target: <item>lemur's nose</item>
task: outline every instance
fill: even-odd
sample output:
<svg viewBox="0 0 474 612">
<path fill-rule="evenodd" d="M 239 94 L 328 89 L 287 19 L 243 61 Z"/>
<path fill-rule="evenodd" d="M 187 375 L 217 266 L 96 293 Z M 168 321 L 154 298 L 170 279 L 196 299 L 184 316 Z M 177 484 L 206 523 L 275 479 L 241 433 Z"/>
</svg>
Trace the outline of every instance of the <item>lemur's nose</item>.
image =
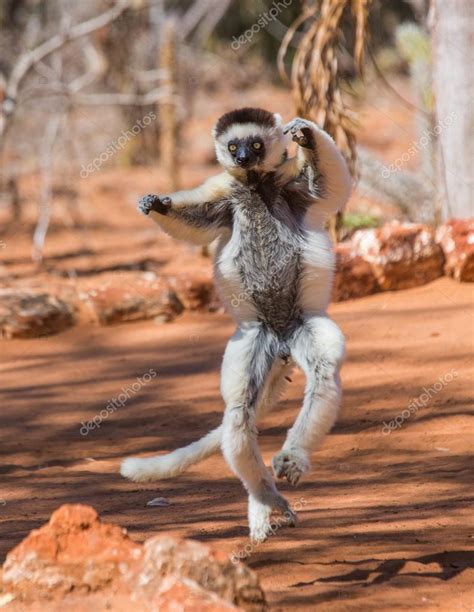
<svg viewBox="0 0 474 612">
<path fill-rule="evenodd" d="M 248 152 L 244 150 L 240 150 L 237 154 L 235 159 L 236 159 L 237 164 L 242 165 L 248 162 L 250 158 Z"/>
</svg>

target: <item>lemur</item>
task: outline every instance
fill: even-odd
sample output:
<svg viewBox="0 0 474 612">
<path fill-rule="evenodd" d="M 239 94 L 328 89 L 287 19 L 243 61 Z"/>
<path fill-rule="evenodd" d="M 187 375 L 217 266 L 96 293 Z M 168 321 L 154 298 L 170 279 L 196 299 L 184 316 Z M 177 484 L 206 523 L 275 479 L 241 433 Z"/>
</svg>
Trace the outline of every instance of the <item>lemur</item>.
<svg viewBox="0 0 474 612">
<path fill-rule="evenodd" d="M 213 130 L 216 155 L 225 172 L 209 179 L 196 189 L 177 192 L 164 197 L 149 195 L 140 200 L 139 208 L 171 236 L 198 244 L 217 242 L 214 259 L 214 278 L 221 300 L 236 322 L 237 327 L 226 348 L 221 369 L 221 391 L 225 404 L 222 424 L 198 441 L 165 455 L 148 458 L 128 458 L 122 462 L 121 474 L 135 481 L 150 481 L 174 476 L 220 449 L 232 471 L 239 477 L 248 493 L 248 516 L 251 539 L 262 542 L 271 532 L 271 514 L 275 511 L 283 514 L 286 524 L 295 525 L 296 516 L 286 499 L 278 492 L 274 480 L 264 464 L 257 442 L 257 420 L 276 402 L 294 363 L 307 375 L 302 408 L 281 449 L 272 462 L 274 475 L 295 485 L 310 468 L 310 455 L 334 424 L 340 403 L 341 391 L 339 372 L 346 351 L 343 333 L 327 314 L 332 284 L 334 261 L 331 241 L 325 227 L 328 217 L 343 208 L 351 192 L 351 179 L 346 163 L 329 135 L 312 122 L 297 117 L 284 126 L 280 116 L 258 108 L 244 108 L 222 115 Z M 291 139 L 297 143 L 297 155 L 289 159 L 287 147 Z"/>
</svg>

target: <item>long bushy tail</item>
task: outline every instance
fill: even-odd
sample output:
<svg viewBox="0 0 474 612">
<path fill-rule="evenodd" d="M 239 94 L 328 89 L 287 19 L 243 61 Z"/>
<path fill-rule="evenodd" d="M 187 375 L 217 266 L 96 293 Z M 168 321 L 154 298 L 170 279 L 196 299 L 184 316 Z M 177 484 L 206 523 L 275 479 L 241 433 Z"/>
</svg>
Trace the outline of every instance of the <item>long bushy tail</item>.
<svg viewBox="0 0 474 612">
<path fill-rule="evenodd" d="M 186 446 L 167 454 L 142 459 L 133 457 L 129 457 L 122 462 L 120 470 L 121 475 L 134 481 L 141 482 L 151 481 L 169 478 L 173 477 L 181 473 L 194 464 L 203 460 L 219 450 L 222 436 L 222 425 L 212 430 L 202 438 Z"/>
</svg>

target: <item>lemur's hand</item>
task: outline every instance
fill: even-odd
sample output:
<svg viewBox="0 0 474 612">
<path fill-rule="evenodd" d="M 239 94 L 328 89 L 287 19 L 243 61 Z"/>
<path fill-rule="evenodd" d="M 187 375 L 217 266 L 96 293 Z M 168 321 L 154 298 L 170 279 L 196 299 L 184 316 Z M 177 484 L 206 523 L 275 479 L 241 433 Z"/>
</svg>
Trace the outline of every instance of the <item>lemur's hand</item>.
<svg viewBox="0 0 474 612">
<path fill-rule="evenodd" d="M 138 209 L 142 214 L 147 215 L 152 211 L 156 212 L 165 216 L 169 211 L 171 207 L 172 203 L 170 198 L 166 197 L 160 199 L 160 196 L 149 194 L 140 199 L 138 206 Z"/>
<path fill-rule="evenodd" d="M 312 129 L 308 121 L 304 119 L 297 117 L 291 121 L 285 126 L 283 130 L 285 134 L 290 132 L 293 141 L 299 145 L 305 148 L 312 148 L 314 143 L 314 139 L 312 133 Z"/>
</svg>

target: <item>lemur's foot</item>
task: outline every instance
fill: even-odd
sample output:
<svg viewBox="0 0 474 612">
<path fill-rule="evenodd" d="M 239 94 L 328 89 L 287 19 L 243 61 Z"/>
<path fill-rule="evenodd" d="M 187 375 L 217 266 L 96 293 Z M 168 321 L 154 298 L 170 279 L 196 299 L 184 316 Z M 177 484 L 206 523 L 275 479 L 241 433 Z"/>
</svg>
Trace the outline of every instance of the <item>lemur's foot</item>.
<svg viewBox="0 0 474 612">
<path fill-rule="evenodd" d="M 309 471 L 310 467 L 310 463 L 308 455 L 303 449 L 283 449 L 272 459 L 272 466 L 276 477 L 281 478 L 286 478 L 289 483 L 294 486 L 297 484 L 303 474 Z"/>
<path fill-rule="evenodd" d="M 271 507 L 261 503 L 250 495 L 249 498 L 248 515 L 250 538 L 254 543 L 263 543 L 272 532 L 271 523 Z"/>
<path fill-rule="evenodd" d="M 250 536 L 251 540 L 256 543 L 262 543 L 271 535 L 275 535 L 279 528 L 287 526 L 294 527 L 297 523 L 297 515 L 290 507 L 288 503 L 283 497 L 279 496 L 284 503 L 282 507 L 277 507 L 262 503 L 249 495 L 249 504 L 248 513 Z M 272 519 L 272 512 L 274 515 Z"/>
<path fill-rule="evenodd" d="M 171 199 L 167 197 L 161 198 L 158 196 L 153 194 L 149 194 L 140 199 L 138 206 L 138 209 L 142 214 L 147 215 L 152 211 L 156 212 L 163 215 L 167 214 L 171 206 Z"/>
<path fill-rule="evenodd" d="M 259 492 L 258 498 L 251 494 L 249 496 L 249 510 L 248 515 L 250 532 L 250 536 L 252 540 L 259 543 L 264 541 L 269 535 L 274 534 L 280 527 L 287 526 L 294 527 L 297 523 L 297 515 L 291 508 L 287 500 L 277 491 L 273 482 L 264 482 Z"/>
<path fill-rule="evenodd" d="M 312 129 L 308 122 L 304 119 L 300 118 L 295 118 L 286 125 L 283 130 L 285 134 L 290 132 L 293 141 L 295 142 L 300 146 L 307 148 L 312 148 L 314 140 L 312 134 Z"/>
</svg>

